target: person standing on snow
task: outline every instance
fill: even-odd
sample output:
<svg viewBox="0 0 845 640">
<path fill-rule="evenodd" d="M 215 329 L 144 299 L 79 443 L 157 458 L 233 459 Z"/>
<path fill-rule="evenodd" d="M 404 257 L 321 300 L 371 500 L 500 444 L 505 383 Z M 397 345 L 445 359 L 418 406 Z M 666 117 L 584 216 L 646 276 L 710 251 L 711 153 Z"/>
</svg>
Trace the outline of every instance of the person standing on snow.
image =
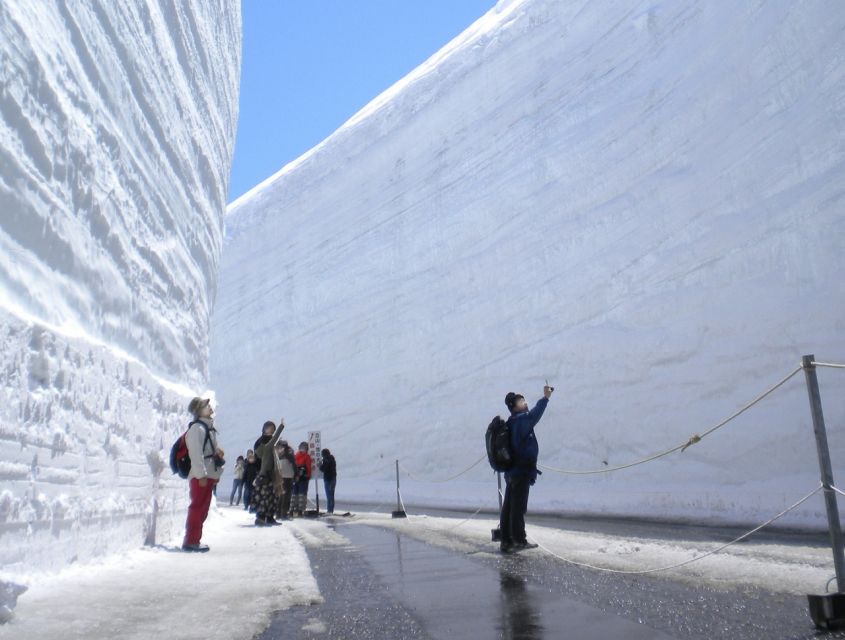
<svg viewBox="0 0 845 640">
<path fill-rule="evenodd" d="M 279 463 L 279 467 L 278 472 L 281 479 L 281 498 L 279 508 L 279 517 L 283 520 L 289 520 L 291 512 L 291 501 L 296 470 L 294 454 L 286 440 L 279 443 L 281 449 L 278 455 Z"/>
<path fill-rule="evenodd" d="M 262 435 L 255 443 L 255 452 L 261 464 L 255 483 L 256 490 L 253 499 L 256 511 L 255 526 L 264 526 L 281 524 L 276 521 L 274 516 L 276 512 L 278 501 L 278 495 L 276 491 L 276 484 L 277 462 L 275 446 L 284 428 L 284 422 L 280 421 L 278 428 L 272 421 L 266 421 L 262 428 Z"/>
<path fill-rule="evenodd" d="M 182 549 L 191 552 L 204 552 L 209 550 L 208 546 L 201 543 L 203 525 L 207 517 L 211 502 L 213 490 L 223 472 L 223 450 L 217 446 L 217 432 L 214 426 L 213 411 L 209 400 L 196 397 L 191 400 L 188 409 L 194 418 L 184 437 L 191 463 L 191 468 L 188 476 L 189 480 L 190 503 L 188 509 L 185 534 Z"/>
<path fill-rule="evenodd" d="M 327 512 L 331 515 L 334 511 L 335 498 L 334 500 L 337 477 L 336 461 L 329 449 L 325 448 L 322 451 L 322 457 L 319 465 L 319 469 L 322 473 L 324 478 L 324 485 L 327 501 Z"/>
<path fill-rule="evenodd" d="M 254 482 L 260 469 L 260 462 L 255 455 L 254 450 L 248 449 L 246 459 L 244 466 L 243 483 L 244 499 L 244 510 L 250 511 L 254 511 L 254 507 L 251 507 L 252 498 L 254 490 Z"/>
<path fill-rule="evenodd" d="M 243 481 L 245 461 L 243 456 L 238 456 L 234 469 L 234 477 L 232 491 L 230 497 L 230 506 L 239 505 L 241 500 L 243 489 Z M 237 493 L 237 499 L 235 502 L 236 495 Z"/>
<path fill-rule="evenodd" d="M 511 413 L 508 423 L 511 447 L 515 457 L 514 467 L 506 473 L 506 489 L 500 519 L 501 543 L 500 548 L 503 554 L 538 547 L 527 541 L 524 520 L 528 505 L 529 489 L 535 482 L 538 474 L 537 463 L 539 448 L 534 429 L 544 412 L 553 391 L 547 384 L 544 388 L 544 395 L 529 412 L 524 396 L 512 392 L 507 394 L 505 403 Z"/>
<path fill-rule="evenodd" d="M 308 452 L 308 442 L 301 442 L 298 450 L 295 456 L 295 463 L 297 470 L 297 479 L 294 486 L 293 494 L 294 498 L 293 510 L 299 517 L 303 515 L 307 505 L 307 496 L 309 483 L 312 471 L 312 462 L 310 454 Z"/>
</svg>

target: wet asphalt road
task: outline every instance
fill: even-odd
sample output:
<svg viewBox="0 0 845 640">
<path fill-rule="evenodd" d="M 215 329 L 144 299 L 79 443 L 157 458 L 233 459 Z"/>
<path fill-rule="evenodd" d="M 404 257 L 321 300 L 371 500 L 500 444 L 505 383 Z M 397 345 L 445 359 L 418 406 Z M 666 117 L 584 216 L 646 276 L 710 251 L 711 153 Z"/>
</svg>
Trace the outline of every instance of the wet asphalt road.
<svg viewBox="0 0 845 640">
<path fill-rule="evenodd" d="M 642 639 L 685 638 L 776 639 L 845 638 L 845 632 L 829 634 L 816 631 L 808 617 L 805 598 L 749 589 L 726 592 L 703 587 L 696 588 L 656 576 L 621 576 L 561 565 L 536 550 L 507 558 L 484 553 L 467 555 L 439 548 L 387 529 L 336 522 L 332 525 L 353 544 L 349 547 L 308 549 L 325 604 L 280 611 L 260 639 L 293 638 L 352 638 L 400 640 L 406 638 L 516 638 L 531 640 L 546 638 L 619 638 Z M 489 542 L 479 541 L 479 551 L 490 551 Z"/>
</svg>

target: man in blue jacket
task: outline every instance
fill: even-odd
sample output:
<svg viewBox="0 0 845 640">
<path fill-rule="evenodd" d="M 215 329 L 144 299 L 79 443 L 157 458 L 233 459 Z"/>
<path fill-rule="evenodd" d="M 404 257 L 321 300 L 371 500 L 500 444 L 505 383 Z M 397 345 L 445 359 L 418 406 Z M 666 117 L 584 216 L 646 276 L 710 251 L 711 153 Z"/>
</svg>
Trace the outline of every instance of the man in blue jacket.
<svg viewBox="0 0 845 640">
<path fill-rule="evenodd" d="M 527 542 L 525 528 L 525 514 L 527 510 L 530 485 L 534 484 L 538 473 L 537 464 L 539 449 L 534 429 L 544 412 L 554 388 L 547 385 L 544 389 L 544 395 L 530 411 L 524 397 L 512 392 L 507 394 L 505 402 L 511 413 L 508 423 L 512 449 L 515 455 L 515 464 L 513 469 L 505 474 L 507 484 L 500 518 L 501 550 L 504 554 L 534 548 L 538 545 Z"/>
</svg>

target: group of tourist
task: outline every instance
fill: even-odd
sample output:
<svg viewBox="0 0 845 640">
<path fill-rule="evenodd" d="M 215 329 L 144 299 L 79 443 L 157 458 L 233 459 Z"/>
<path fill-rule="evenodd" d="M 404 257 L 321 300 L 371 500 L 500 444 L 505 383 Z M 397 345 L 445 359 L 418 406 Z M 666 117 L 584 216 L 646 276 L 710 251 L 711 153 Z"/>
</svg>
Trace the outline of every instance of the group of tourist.
<svg viewBox="0 0 845 640">
<path fill-rule="evenodd" d="M 270 420 L 262 426 L 262 434 L 244 456 L 239 456 L 235 464 L 233 484 L 229 506 L 240 505 L 242 496 L 244 509 L 256 514 L 255 526 L 277 525 L 282 520 L 305 515 L 309 485 L 314 473 L 314 465 L 307 442 L 301 442 L 295 452 L 288 442 L 279 438 L 285 426 L 282 421 L 278 426 Z M 323 449 L 316 466 L 323 475 L 327 504 L 326 512 L 330 514 L 334 512 L 334 496 L 337 474 L 335 458 L 329 449 Z"/>
<path fill-rule="evenodd" d="M 296 452 L 280 437 L 284 429 L 284 422 L 266 421 L 263 426 L 261 435 L 245 456 L 238 456 L 234 471 L 235 478 L 229 503 L 239 505 L 242 496 L 245 509 L 255 514 L 255 526 L 281 525 L 281 521 L 304 515 L 307 505 L 307 493 L 314 469 L 307 441 L 300 443 Z M 208 546 L 201 543 L 202 529 L 225 464 L 223 449 L 219 448 L 210 400 L 197 397 L 190 402 L 189 411 L 193 418 L 184 437 L 190 460 L 190 471 L 188 475 L 190 496 L 183 550 L 194 552 L 204 552 L 209 550 Z M 328 514 L 334 512 L 334 497 L 337 475 L 336 461 L 328 449 L 323 449 L 316 464 L 324 479 Z"/>
</svg>

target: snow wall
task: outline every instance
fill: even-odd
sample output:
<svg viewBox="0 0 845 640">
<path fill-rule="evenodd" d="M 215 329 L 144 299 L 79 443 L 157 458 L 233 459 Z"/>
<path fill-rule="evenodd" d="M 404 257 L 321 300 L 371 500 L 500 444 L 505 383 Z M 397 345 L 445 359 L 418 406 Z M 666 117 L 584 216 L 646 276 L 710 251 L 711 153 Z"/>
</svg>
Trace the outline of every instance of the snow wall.
<svg viewBox="0 0 845 640">
<path fill-rule="evenodd" d="M 575 470 L 619 465 L 684 442 L 725 417 L 798 366 L 802 353 L 845 362 L 845 4 L 834 0 L 782 3 L 505 0 L 427 62 L 367 106 L 327 140 L 229 206 L 212 336 L 211 375 L 230 452 L 251 446 L 264 420 L 286 416 L 291 442 L 318 428 L 339 462 L 338 499 L 390 500 L 394 457 L 420 480 L 446 479 L 483 456 L 483 431 L 511 389 L 537 400 L 547 377 L 558 389 L 537 431 L 543 464 Z M 757 523 L 817 487 L 819 473 L 802 372 L 764 402 L 687 451 L 610 475 L 565 476 L 546 471 L 532 491 L 532 508 L 567 512 Z M 495 480 L 485 461 L 455 481 L 433 485 L 402 475 L 405 502 L 496 506 Z M 836 474 L 845 481 L 845 371 L 819 370 Z M 823 522 L 823 504 L 817 496 L 784 522 L 816 527 Z"/>
<path fill-rule="evenodd" d="M 240 67 L 241 24 L 239 3 L 226 1 L 188 3 L 150 0 L 143 2 L 86 1 L 49 3 L 18 1 L 0 3 L 0 492 L 0 564 L 6 577 L 14 578 L 177 534 L 184 523 L 186 485 L 164 468 L 171 443 L 186 422 L 189 396 L 207 388 L 209 319 L 222 240 L 222 223 L 236 125 Z"/>
</svg>

